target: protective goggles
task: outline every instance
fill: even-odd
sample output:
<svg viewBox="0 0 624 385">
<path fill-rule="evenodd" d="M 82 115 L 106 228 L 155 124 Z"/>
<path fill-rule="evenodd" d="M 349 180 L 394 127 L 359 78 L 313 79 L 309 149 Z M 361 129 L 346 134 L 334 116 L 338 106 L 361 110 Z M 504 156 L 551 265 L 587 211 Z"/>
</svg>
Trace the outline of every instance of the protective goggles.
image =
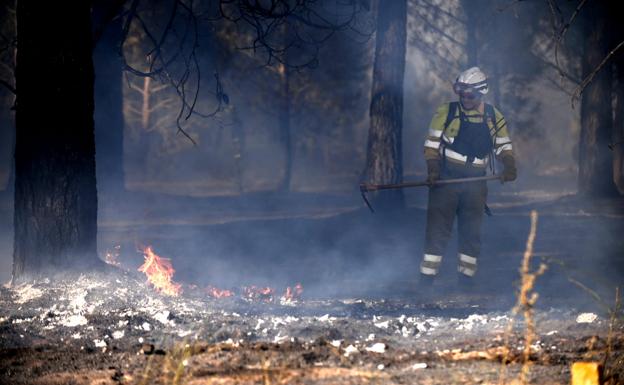
<svg viewBox="0 0 624 385">
<path fill-rule="evenodd" d="M 482 95 L 479 93 L 475 91 L 470 91 L 470 92 L 462 90 L 456 93 L 462 98 L 465 99 L 469 99 L 469 100 L 473 99 L 477 99 L 481 97 Z"/>
<path fill-rule="evenodd" d="M 470 98 L 469 94 L 470 95 L 475 95 L 476 98 L 480 96 L 485 92 L 482 92 L 483 89 L 487 89 L 487 83 L 484 81 L 474 84 L 469 84 L 457 82 L 453 85 L 454 92 L 459 95 L 465 97 Z"/>
</svg>

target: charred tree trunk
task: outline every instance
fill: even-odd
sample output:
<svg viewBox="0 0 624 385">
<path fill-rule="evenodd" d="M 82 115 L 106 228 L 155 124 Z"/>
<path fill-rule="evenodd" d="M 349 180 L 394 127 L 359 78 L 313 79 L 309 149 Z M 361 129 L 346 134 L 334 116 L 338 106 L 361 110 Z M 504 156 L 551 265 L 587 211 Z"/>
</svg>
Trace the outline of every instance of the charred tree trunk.
<svg viewBox="0 0 624 385">
<path fill-rule="evenodd" d="M 3 200 L 11 195 L 13 191 L 14 159 L 13 155 L 14 151 L 15 134 L 14 113 L 11 108 L 14 106 L 15 96 L 10 88 L 14 88 L 14 74 L 12 70 L 15 64 L 15 48 L 12 41 L 16 37 L 15 0 L 4 0 L 0 2 L 0 35 L 3 42 L 0 52 L 0 79 L 8 83 L 7 86 L 0 85 L 0 199 Z"/>
<path fill-rule="evenodd" d="M 11 108 L 14 104 L 15 99 L 14 95 L 7 90 L 0 89 L 0 151 L 2 154 L 0 158 L 0 200 L 5 200 L 9 201 L 13 199 L 14 191 L 14 180 L 15 176 L 14 167 L 15 129 L 14 114 Z"/>
<path fill-rule="evenodd" d="M 232 117 L 231 134 L 231 139 L 233 155 L 233 159 L 235 164 L 236 174 L 236 182 L 239 194 L 244 194 L 244 188 L 243 158 L 244 141 L 244 129 L 243 122 L 235 106 L 231 106 L 230 109 Z"/>
<path fill-rule="evenodd" d="M 612 139 L 611 148 L 613 152 L 613 180 L 617 190 L 620 195 L 624 195 L 624 55 L 621 51 L 613 58 L 614 62 L 612 66 L 613 74 L 613 116 Z M 624 27 L 619 21 L 619 12 L 609 12 L 609 24 L 611 28 L 610 35 L 612 40 L 610 45 L 613 47 L 620 43 L 624 38 Z"/>
<path fill-rule="evenodd" d="M 119 47 L 122 32 L 121 17 L 108 25 L 97 42 L 94 50 L 95 82 L 95 110 L 94 114 L 95 122 L 95 136 L 97 145 L 96 158 L 96 166 L 98 186 L 98 190 L 115 196 L 124 191 L 123 151 L 123 130 L 124 126 L 122 82 L 123 75 L 121 58 L 119 52 Z"/>
<path fill-rule="evenodd" d="M 14 250 L 13 277 L 17 279 L 29 275 L 49 274 L 55 270 L 78 269 L 84 270 L 100 264 L 96 252 L 97 199 L 96 190 L 94 128 L 92 41 L 90 18 L 91 5 L 89 1 L 71 0 L 63 2 L 43 2 L 19 1 L 17 10 L 18 42 L 16 84 L 18 92 L 16 116 Z"/>
<path fill-rule="evenodd" d="M 280 70 L 281 75 L 282 87 L 281 93 L 282 97 L 279 115 L 279 126 L 280 138 L 284 151 L 284 173 L 279 187 L 280 191 L 289 191 L 292 178 L 293 156 L 291 134 L 290 115 L 290 96 L 290 71 L 287 65 L 282 65 Z"/>
<path fill-rule="evenodd" d="M 608 65 L 598 72 L 593 80 L 583 91 L 581 103 L 581 128 L 579 148 L 579 172 L 578 189 L 580 194 L 593 197 L 610 196 L 617 194 L 613 180 L 613 165 L 612 154 L 608 147 L 611 141 L 612 127 L 612 105 L 611 72 Z M 599 2 L 592 2 L 588 6 L 588 13 L 585 23 L 585 52 L 582 63 L 583 79 L 595 71 L 608 53 L 609 45 L 607 22 L 607 6 Z"/>
<path fill-rule="evenodd" d="M 0 200 L 6 199 L 11 199 L 11 195 L 13 191 L 14 175 L 14 157 L 13 157 L 15 141 L 14 132 L 14 120 L 10 108 L 12 105 L 12 95 L 5 97 L 5 95 L 0 95 L 0 108 L 2 108 L 2 112 L 0 112 L 0 150 L 2 154 L 0 170 Z"/>
<path fill-rule="evenodd" d="M 290 121 L 291 109 L 290 75 L 288 51 L 289 41 L 289 33 L 288 22 L 283 25 L 283 37 L 284 53 L 283 62 L 280 66 L 280 70 L 281 88 L 280 93 L 282 97 L 280 101 L 279 120 L 278 124 L 279 126 L 280 140 L 284 150 L 284 173 L 279 188 L 280 191 L 289 191 L 292 178 L 293 158 L 293 152 L 291 136 L 291 126 Z"/>
<path fill-rule="evenodd" d="M 0 176 L 0 192 L 5 193 L 5 191 L 13 191 L 11 184 L 13 178 L 14 170 L 13 152 L 15 140 L 14 119 L 11 109 L 14 103 L 14 95 L 9 91 L 5 89 L 0 89 Z"/>
<path fill-rule="evenodd" d="M 377 20 L 376 40 L 370 111 L 370 125 L 367 149 L 366 179 L 371 183 L 381 184 L 388 183 L 401 183 L 403 175 L 402 152 L 403 81 L 404 77 L 406 42 L 406 0 L 398 0 L 389 2 L 379 2 Z M 396 208 L 404 207 L 404 195 L 402 190 L 390 190 L 376 194 L 373 197 L 377 206 Z"/>
<path fill-rule="evenodd" d="M 462 70 L 479 65 L 478 48 L 478 38 L 477 31 L 479 23 L 479 16 L 482 12 L 482 8 L 476 5 L 475 0 L 463 0 L 461 4 L 466 17 L 466 53 L 467 65 Z"/>
<path fill-rule="evenodd" d="M 613 129 L 612 138 L 612 143 L 611 147 L 613 152 L 613 180 L 620 195 L 624 195 L 624 63 L 621 57 L 614 67 L 615 82 L 614 90 L 615 104 Z"/>
</svg>

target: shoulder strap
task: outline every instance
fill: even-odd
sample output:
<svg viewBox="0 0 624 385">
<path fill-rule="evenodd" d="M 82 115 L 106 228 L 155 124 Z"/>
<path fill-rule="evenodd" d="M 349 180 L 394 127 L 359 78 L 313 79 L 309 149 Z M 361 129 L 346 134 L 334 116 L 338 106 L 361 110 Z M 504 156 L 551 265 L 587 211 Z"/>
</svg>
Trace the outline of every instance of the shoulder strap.
<svg viewBox="0 0 624 385">
<path fill-rule="evenodd" d="M 484 119 L 490 118 L 494 126 L 494 137 L 500 131 L 496 117 L 494 106 L 490 104 L 485 103 L 484 108 Z"/>
<path fill-rule="evenodd" d="M 500 129 L 497 122 L 496 117 L 494 106 L 485 102 L 484 107 L 484 122 L 487 122 L 488 117 L 491 120 L 494 126 L 494 132 L 491 136 L 491 140 L 494 142 L 497 135 Z M 492 161 L 489 163 L 490 169 L 493 175 L 496 174 L 496 162 Z M 495 148 L 493 146 L 490 156 L 492 160 L 495 156 Z M 486 213 L 490 210 L 486 203 Z M 491 212 L 487 215 L 491 216 Z"/>
<path fill-rule="evenodd" d="M 496 120 L 495 111 L 493 105 L 485 103 L 484 106 L 484 118 L 489 118 L 492 122 L 496 132 L 497 130 L 497 124 Z"/>
<path fill-rule="evenodd" d="M 455 101 L 449 103 L 449 107 L 448 112 L 445 123 L 444 124 L 444 130 L 446 130 L 452 121 L 455 117 L 458 107 L 458 103 L 460 103 Z"/>
</svg>

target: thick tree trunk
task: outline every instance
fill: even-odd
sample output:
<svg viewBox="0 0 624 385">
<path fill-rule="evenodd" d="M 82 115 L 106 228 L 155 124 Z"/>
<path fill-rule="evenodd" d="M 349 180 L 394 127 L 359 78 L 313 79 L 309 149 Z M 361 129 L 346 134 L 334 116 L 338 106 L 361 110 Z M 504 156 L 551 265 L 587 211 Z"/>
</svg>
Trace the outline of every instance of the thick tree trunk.
<svg viewBox="0 0 624 385">
<path fill-rule="evenodd" d="M 124 191 L 123 150 L 123 131 L 124 127 L 122 85 L 122 62 L 119 51 L 122 30 L 121 19 L 117 19 L 109 24 L 98 41 L 94 50 L 95 80 L 95 136 L 97 145 L 96 158 L 96 167 L 99 194 L 103 192 L 116 196 Z"/>
<path fill-rule="evenodd" d="M 624 61 L 620 55 L 620 60 L 614 67 L 615 82 L 614 89 L 615 104 L 614 119 L 612 137 L 612 143 L 611 147 L 613 151 L 613 180 L 620 195 L 624 195 Z"/>
<path fill-rule="evenodd" d="M 290 90 L 290 71 L 287 65 L 283 65 L 281 71 L 281 79 L 282 85 L 279 118 L 279 126 L 280 138 L 284 151 L 284 173 L 281 180 L 279 190 L 282 191 L 289 191 L 292 178 L 293 159 L 292 142 L 291 138 L 290 109 L 291 104 L 290 99 L 291 95 Z"/>
<path fill-rule="evenodd" d="M 3 85 L 0 85 L 0 200 L 12 193 L 13 189 L 12 183 L 13 179 L 14 162 L 13 159 L 15 136 L 14 112 L 11 109 L 14 104 L 15 96 L 13 92 Z M 14 75 L 10 69 L 14 67 L 14 62 L 15 48 L 9 43 L 16 35 L 15 5 L 16 0 L 2 0 L 0 3 L 0 31 L 4 45 L 1 59 L 0 78 L 9 83 L 12 88 Z"/>
<path fill-rule="evenodd" d="M 624 54 L 621 52 L 614 56 L 612 68 L 613 72 L 613 92 L 614 106 L 612 136 L 612 141 L 611 148 L 613 152 L 613 180 L 617 190 L 620 195 L 624 195 Z M 619 21 L 619 12 L 609 12 L 610 18 L 609 22 L 611 29 L 609 33 L 611 37 L 611 46 L 614 46 L 624 39 L 624 27 Z"/>
<path fill-rule="evenodd" d="M 462 70 L 479 65 L 478 44 L 478 35 L 479 17 L 482 13 L 482 9 L 475 0 L 463 0 L 461 4 L 465 14 L 466 20 L 466 57 L 467 61 L 466 66 Z"/>
<path fill-rule="evenodd" d="M 14 220 L 15 230 L 13 276 L 15 280 L 28 275 L 40 275 L 71 268 L 84 269 L 99 265 L 96 250 L 97 198 L 96 192 L 93 108 L 93 75 L 90 1 L 69 0 L 62 2 L 43 2 L 19 1 L 17 10 L 18 42 L 16 82 L 18 92 L 16 118 L 15 183 L 15 209 Z"/>
<path fill-rule="evenodd" d="M 291 135 L 291 111 L 290 70 L 288 66 L 289 62 L 288 49 L 286 48 L 283 59 L 284 63 L 280 67 L 280 72 L 281 88 L 280 92 L 281 96 L 278 121 L 280 139 L 284 152 L 284 172 L 279 187 L 279 191 L 289 191 L 292 178 L 293 160 L 293 149 Z M 283 46 L 289 47 L 289 30 L 288 23 L 285 23 L 282 30 L 283 36 Z"/>
<path fill-rule="evenodd" d="M 583 90 L 581 104 L 581 128 L 579 148 L 579 172 L 578 189 L 580 194 L 594 197 L 615 195 L 617 191 L 613 182 L 613 167 L 612 154 L 609 150 L 612 131 L 612 103 L 611 74 L 610 67 L 606 66 L 599 71 L 593 81 Z M 609 47 L 606 6 L 599 1 L 588 5 L 588 13 L 585 23 L 585 53 L 582 64 L 583 77 L 590 75 L 599 65 L 608 53 Z"/>
<path fill-rule="evenodd" d="M 236 172 L 236 182 L 239 194 L 244 194 L 243 154 L 243 150 L 245 145 L 244 140 L 245 139 L 243 122 L 235 106 L 231 105 L 230 109 L 232 117 L 231 134 L 232 149 Z"/>
<path fill-rule="evenodd" d="M 373 74 L 370 113 L 370 125 L 367 150 L 366 178 L 368 182 L 380 184 L 387 183 L 401 183 L 403 175 L 402 152 L 403 81 L 404 77 L 406 42 L 406 0 L 397 0 L 389 2 L 379 2 L 378 10 L 375 55 Z M 402 190 L 389 190 L 375 194 L 374 198 L 376 206 L 397 207 L 404 207 L 404 196 Z"/>
<path fill-rule="evenodd" d="M 14 167 L 13 154 L 15 138 L 14 119 L 11 109 L 14 103 L 14 95 L 9 91 L 5 89 L 0 89 L 0 191 L 3 195 L 8 191 L 13 191 L 13 186 L 10 185 L 13 179 L 13 171 Z"/>
</svg>

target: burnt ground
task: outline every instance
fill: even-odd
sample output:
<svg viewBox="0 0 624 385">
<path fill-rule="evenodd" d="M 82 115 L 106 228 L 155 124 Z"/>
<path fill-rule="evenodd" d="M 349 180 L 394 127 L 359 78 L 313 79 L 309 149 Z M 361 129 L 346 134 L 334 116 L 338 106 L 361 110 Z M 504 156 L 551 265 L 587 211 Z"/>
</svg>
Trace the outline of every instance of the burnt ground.
<svg viewBox="0 0 624 385">
<path fill-rule="evenodd" d="M 183 297 L 173 298 L 159 295 L 131 273 L 85 275 L 62 281 L 41 281 L 2 289 L 0 297 L 3 314 L 0 325 L 0 377 L 6 384 L 140 384 L 263 384 L 438 383 L 451 384 L 498 383 L 504 358 L 511 362 L 505 366 L 507 379 L 515 379 L 521 367 L 524 329 L 523 322 L 515 323 L 512 332 L 507 330 L 513 315 L 507 311 L 482 311 L 479 305 L 491 299 L 471 297 L 472 314 L 455 316 L 447 300 L 416 301 L 347 299 L 335 300 L 304 300 L 288 303 L 244 300 L 240 298 L 211 299 L 189 289 Z M 542 384 L 569 382 L 569 365 L 576 360 L 602 360 L 609 345 L 611 350 L 610 374 L 623 381 L 624 330 L 620 324 L 609 334 L 609 319 L 589 313 L 581 314 L 575 309 L 552 309 L 536 311 L 537 339 L 532 343 L 531 382 Z"/>
<path fill-rule="evenodd" d="M 621 201 L 584 202 L 575 197 L 528 192 L 520 194 L 496 194 L 490 203 L 495 215 L 484 222 L 483 253 L 476 282 L 468 288 L 455 284 L 455 249 L 450 246 L 439 278 L 428 291 L 417 286 L 417 272 L 424 226 L 423 199 L 412 199 L 408 210 L 390 215 L 367 213 L 357 196 L 327 197 L 312 195 L 286 197 L 256 196 L 249 200 L 194 200 L 144 196 L 137 200 L 112 199 L 100 209 L 100 250 L 120 245 L 122 270 L 111 272 L 21 283 L 0 290 L 0 383 L 16 384 L 347 384 L 354 383 L 495 384 L 504 372 L 506 382 L 512 383 L 522 368 L 525 322 L 510 311 L 516 300 L 518 272 L 529 228 L 529 210 L 536 209 L 540 213 L 534 261 L 548 263 L 548 271 L 536 281 L 539 295 L 535 308 L 536 335 L 530 359 L 531 384 L 569 384 L 571 363 L 580 360 L 603 360 L 609 350 L 606 366 L 611 383 L 624 383 L 624 334 L 620 312 L 614 324 L 609 316 L 616 287 L 624 282 L 624 220 Z M 145 278 L 136 271 L 143 258 L 136 248 L 151 244 L 159 255 L 170 258 L 177 270 L 173 280 L 183 283 L 184 293 L 177 299 L 161 295 L 145 284 Z M 273 299 L 211 298 L 199 289 L 208 284 L 238 292 L 243 285 L 283 287 L 302 282 L 305 290 L 300 300 L 282 303 L 276 294 Z"/>
</svg>

